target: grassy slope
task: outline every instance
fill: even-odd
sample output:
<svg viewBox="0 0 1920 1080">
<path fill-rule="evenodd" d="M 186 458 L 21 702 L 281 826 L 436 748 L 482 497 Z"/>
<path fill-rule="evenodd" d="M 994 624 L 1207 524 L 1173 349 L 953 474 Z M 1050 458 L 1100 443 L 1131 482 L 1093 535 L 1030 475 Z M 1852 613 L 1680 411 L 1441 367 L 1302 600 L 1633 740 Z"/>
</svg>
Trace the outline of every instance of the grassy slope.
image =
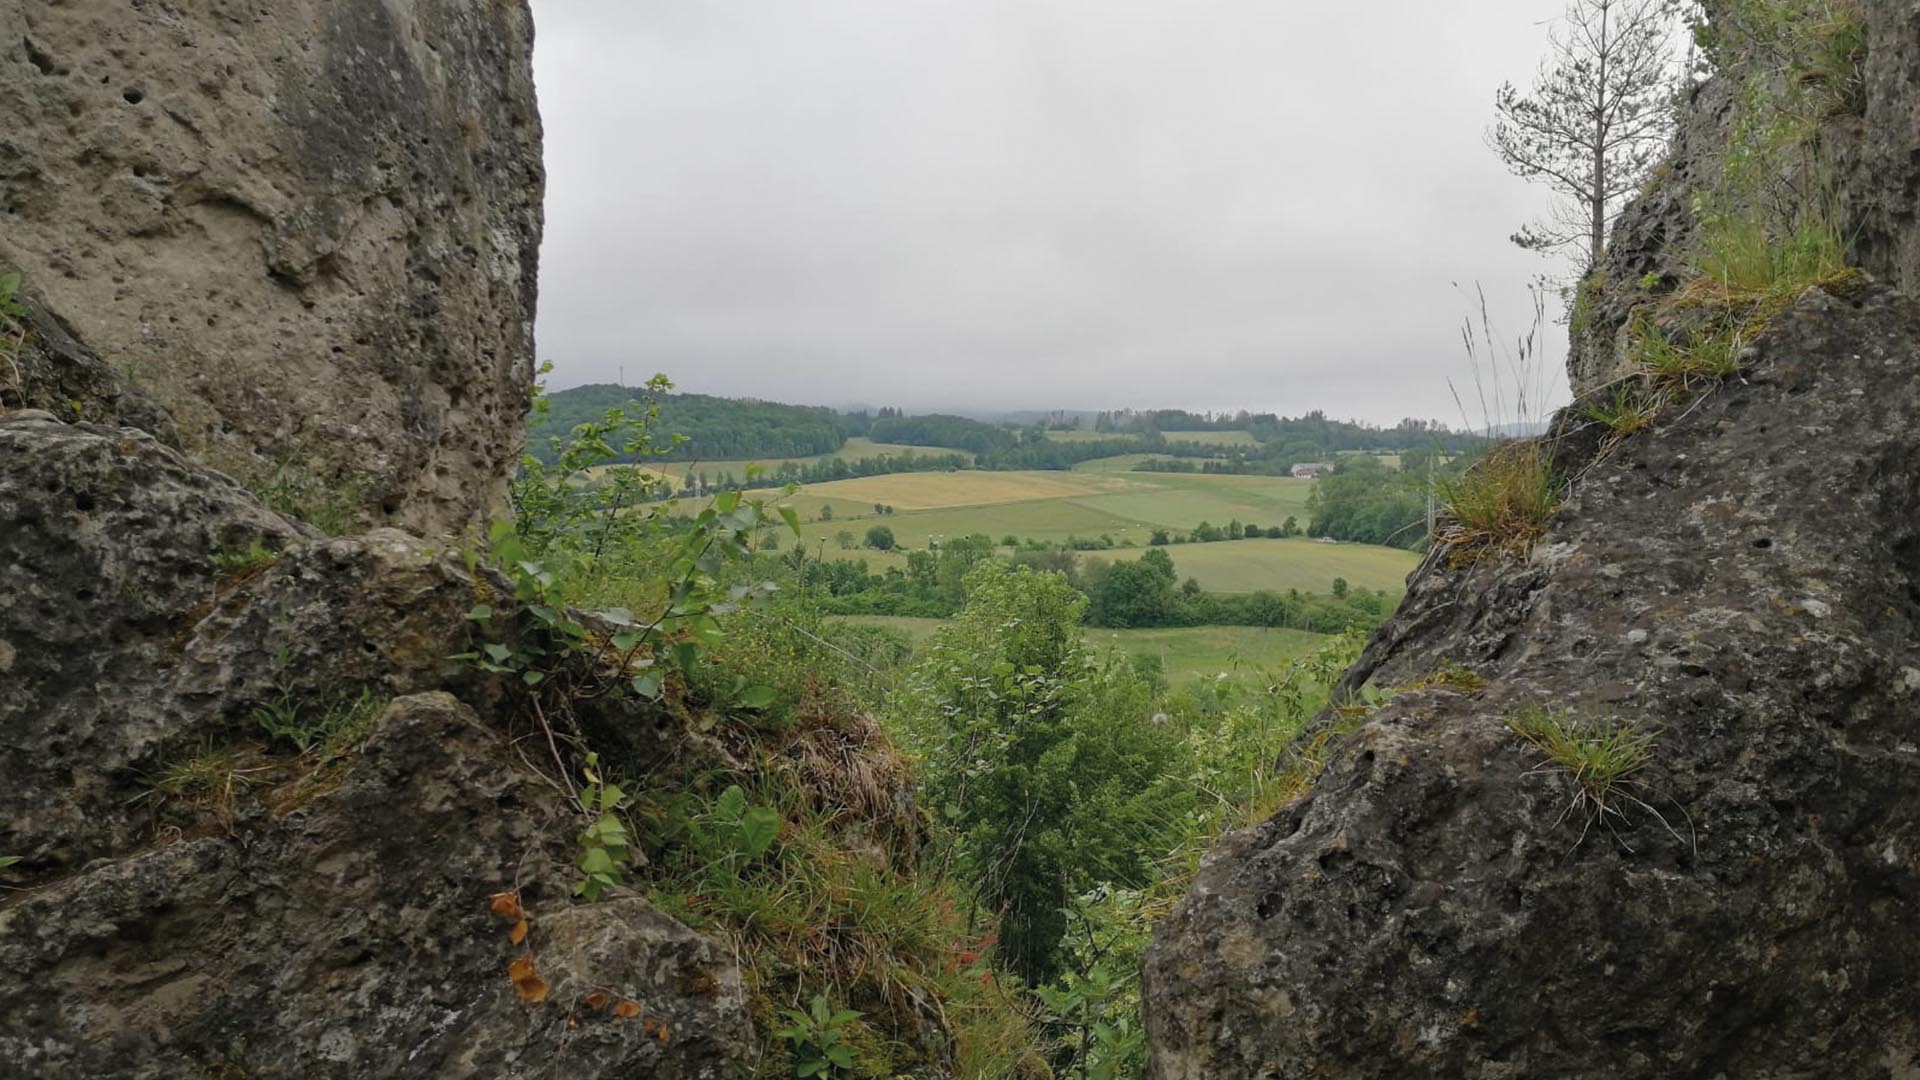
<svg viewBox="0 0 1920 1080">
<path fill-rule="evenodd" d="M 1294 630 L 1212 626 L 1189 628 L 1134 630 L 1087 629 L 1087 642 L 1099 648 L 1111 647 L 1127 653 L 1159 655 L 1168 679 L 1177 682 L 1196 676 L 1210 676 L 1232 669 L 1236 657 L 1243 663 L 1272 666 L 1315 651 L 1329 640 L 1325 636 Z M 918 646 L 926 641 L 941 624 L 941 620 L 878 616 L 858 616 L 847 621 L 904 629 Z"/>
</svg>

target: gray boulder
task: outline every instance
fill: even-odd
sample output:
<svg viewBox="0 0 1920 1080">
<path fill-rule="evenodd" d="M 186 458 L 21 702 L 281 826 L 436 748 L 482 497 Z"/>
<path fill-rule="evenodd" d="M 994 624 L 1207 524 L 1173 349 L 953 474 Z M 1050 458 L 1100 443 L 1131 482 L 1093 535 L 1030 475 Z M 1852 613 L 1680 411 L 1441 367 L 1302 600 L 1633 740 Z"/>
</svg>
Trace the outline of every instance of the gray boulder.
<svg viewBox="0 0 1920 1080">
<path fill-rule="evenodd" d="M 331 541 L 264 509 L 245 491 L 137 430 L 62 423 L 39 411 L 0 414 L 0 764 L 0 854 L 21 860 L 0 870 L 0 964 L 18 974 L 0 990 L 0 1058 L 37 1077 L 729 1077 L 753 1041 L 732 954 L 629 895 L 577 907 L 570 898 L 578 814 L 512 741 L 530 732 L 501 685 L 448 658 L 471 647 L 470 607 L 499 598 L 506 583 L 450 550 L 390 529 Z M 608 705 L 583 721 L 624 732 L 627 761 L 675 744 L 670 715 Z M 342 719 L 338 745 L 302 747 L 262 726 L 263 708 L 298 727 Z M 489 905 L 500 892 L 516 892 L 531 919 L 527 942 L 516 947 Z M 529 949 L 546 996 L 522 1001 L 507 967 Z"/>
<path fill-rule="evenodd" d="M 562 870 L 569 827 L 553 791 L 516 764 L 505 740 L 447 694 L 400 698 L 386 710 L 343 778 L 289 780 L 259 816 L 218 833 L 173 835 L 0 903 L 0 962 L 14 975 L 0 987 L 0 1055 L 21 1075 L 53 1080 L 169 1080 L 180 1077 L 657 1077 L 685 1080 L 726 1078 L 750 1035 L 738 970 L 727 949 L 684 928 L 637 898 L 571 907 Z M 523 944 L 513 943 L 490 898 L 517 889 L 531 924 Z M 544 983 L 542 1000 L 523 1000 L 507 970 L 523 954 Z"/>
<path fill-rule="evenodd" d="M 1407 689 L 1334 744 L 1328 767 L 1306 798 L 1221 844 L 1156 937 L 1144 973 L 1153 1076 L 1161 1080 L 1427 1078 L 1599 1080 L 1883 1080 L 1920 1075 L 1920 386 L 1920 304 L 1864 282 L 1841 293 L 1809 292 L 1758 340 L 1747 371 L 1663 426 L 1598 456 L 1598 434 L 1563 421 L 1559 464 L 1576 489 L 1529 560 L 1494 558 L 1457 569 L 1439 552 L 1414 575 L 1405 602 L 1347 677 L 1347 686 L 1412 687 L 1452 664 L 1485 678 L 1485 690 Z M 1572 777 L 1507 725 L 1541 708 L 1658 735 L 1644 765 L 1598 817 Z"/>
</svg>

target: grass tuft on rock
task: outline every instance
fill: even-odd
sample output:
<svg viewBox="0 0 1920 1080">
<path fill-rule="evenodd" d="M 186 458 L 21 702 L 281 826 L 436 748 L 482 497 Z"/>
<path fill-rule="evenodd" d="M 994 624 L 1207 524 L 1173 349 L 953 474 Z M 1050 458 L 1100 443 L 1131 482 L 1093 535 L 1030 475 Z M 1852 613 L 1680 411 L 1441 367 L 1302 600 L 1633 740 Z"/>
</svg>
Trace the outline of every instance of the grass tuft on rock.
<svg viewBox="0 0 1920 1080">
<path fill-rule="evenodd" d="M 1551 449 L 1539 439 L 1507 443 L 1495 450 L 1458 477 L 1440 480 L 1439 492 L 1448 520 L 1437 530 L 1436 540 L 1453 548 L 1456 566 L 1496 552 L 1525 555 L 1545 533 L 1549 520 L 1560 504 L 1560 483 L 1554 472 Z"/>
<path fill-rule="evenodd" d="M 1517 713 L 1505 721 L 1511 730 L 1545 754 L 1549 764 L 1566 774 L 1577 785 L 1581 800 L 1590 804 L 1598 814 L 1608 812 L 1630 778 L 1649 763 L 1658 735 L 1635 723 L 1614 717 L 1581 718 L 1569 710 L 1534 708 Z"/>
</svg>

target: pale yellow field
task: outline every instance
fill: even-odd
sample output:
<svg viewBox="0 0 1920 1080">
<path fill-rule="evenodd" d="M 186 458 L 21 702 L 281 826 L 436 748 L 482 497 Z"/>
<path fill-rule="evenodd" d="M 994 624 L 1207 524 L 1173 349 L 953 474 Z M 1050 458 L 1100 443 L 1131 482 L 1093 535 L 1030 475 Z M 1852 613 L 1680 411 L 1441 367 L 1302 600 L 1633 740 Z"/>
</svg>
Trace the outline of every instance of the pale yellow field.
<svg viewBox="0 0 1920 1080">
<path fill-rule="evenodd" d="M 961 471 L 944 473 L 903 473 L 852 479 L 806 486 L 805 494 L 817 499 L 853 503 L 885 503 L 899 510 L 923 510 L 1063 498 L 1100 494 L 1114 487 L 1100 477 L 1068 472 L 997 472 Z"/>
</svg>

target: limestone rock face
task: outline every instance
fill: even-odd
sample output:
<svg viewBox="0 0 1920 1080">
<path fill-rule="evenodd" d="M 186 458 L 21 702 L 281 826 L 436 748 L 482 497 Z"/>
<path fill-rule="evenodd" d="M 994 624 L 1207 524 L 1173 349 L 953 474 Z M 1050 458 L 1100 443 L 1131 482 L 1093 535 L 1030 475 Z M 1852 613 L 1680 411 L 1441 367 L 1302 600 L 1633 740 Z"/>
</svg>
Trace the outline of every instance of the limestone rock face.
<svg viewBox="0 0 1920 1080">
<path fill-rule="evenodd" d="M 511 741 L 528 733 L 495 684 L 448 658 L 471 646 L 466 611 L 507 586 L 450 551 L 391 528 L 331 541 L 266 510 L 238 486 L 137 430 L 60 422 L 42 411 L 0 413 L 0 854 L 21 860 L 0 871 L 0 962 L 16 975 L 0 987 L 0 1061 L 28 1076 L 60 1080 L 102 1077 L 730 1077 L 752 1041 L 738 971 L 728 951 L 629 895 L 582 906 L 571 903 L 573 840 L 582 819 Z M 263 728 L 260 709 L 277 708 L 310 725 L 337 708 L 394 700 L 343 746 L 303 754 Z M 517 948 L 489 907 L 492 895 L 515 889 L 532 919 L 527 943 Z M 507 966 L 529 948 L 547 999 L 520 1001 Z M 637 1002 L 643 1014 L 626 1019 L 582 1002 L 592 993 Z M 673 742 L 631 716 L 614 725 L 636 742 Z"/>
<path fill-rule="evenodd" d="M 1222 843 L 1155 939 L 1144 976 L 1154 1078 L 1683 1080 L 1819 1078 L 1877 1080 L 1920 1075 L 1920 349 L 1920 304 L 1865 282 L 1838 294 L 1812 290 L 1757 340 L 1748 371 L 1663 425 L 1597 457 L 1595 433 L 1563 428 L 1559 464 L 1578 482 L 1530 560 L 1492 559 L 1458 570 L 1437 553 L 1412 578 L 1407 599 L 1347 677 L 1348 685 L 1409 686 L 1451 663 L 1486 679 L 1484 691 L 1407 690 L 1334 745 L 1329 766 L 1305 799 Z M 1604 820 L 1577 802 L 1575 781 L 1506 725 L 1534 708 L 1631 722 L 1658 740 Z"/>
<path fill-rule="evenodd" d="M 1824 183 L 1853 264 L 1907 292 L 1920 292 L 1920 110 L 1920 7 L 1908 0 L 1863 0 L 1848 7 L 1859 14 L 1863 45 L 1856 88 L 1820 119 L 1819 151 L 1831 170 Z M 1651 298 L 1644 281 L 1672 285 L 1690 277 L 1697 252 L 1694 197 L 1719 182 L 1734 112 L 1734 88 L 1717 76 L 1694 88 L 1681 103 L 1675 144 L 1640 196 L 1623 211 L 1610 238 L 1607 255 L 1585 288 L 1585 300 L 1575 317 L 1568 366 L 1575 393 L 1586 392 L 1628 373 L 1628 328 L 1633 312 Z M 1731 4 L 1709 0 L 1704 5 L 1710 19 Z"/>
<path fill-rule="evenodd" d="M 456 531 L 496 509 L 522 440 L 531 377 L 534 272 L 541 226 L 540 129 L 530 77 L 531 23 L 525 0 L 293 0 L 257 3 L 129 4 L 95 0 L 21 0 L 0 12 L 0 267 L 17 267 L 69 336 L 166 408 L 191 455 L 247 483 L 295 470 L 303 483 L 351 493 L 361 524 L 397 524 L 425 534 Z"/>
</svg>

